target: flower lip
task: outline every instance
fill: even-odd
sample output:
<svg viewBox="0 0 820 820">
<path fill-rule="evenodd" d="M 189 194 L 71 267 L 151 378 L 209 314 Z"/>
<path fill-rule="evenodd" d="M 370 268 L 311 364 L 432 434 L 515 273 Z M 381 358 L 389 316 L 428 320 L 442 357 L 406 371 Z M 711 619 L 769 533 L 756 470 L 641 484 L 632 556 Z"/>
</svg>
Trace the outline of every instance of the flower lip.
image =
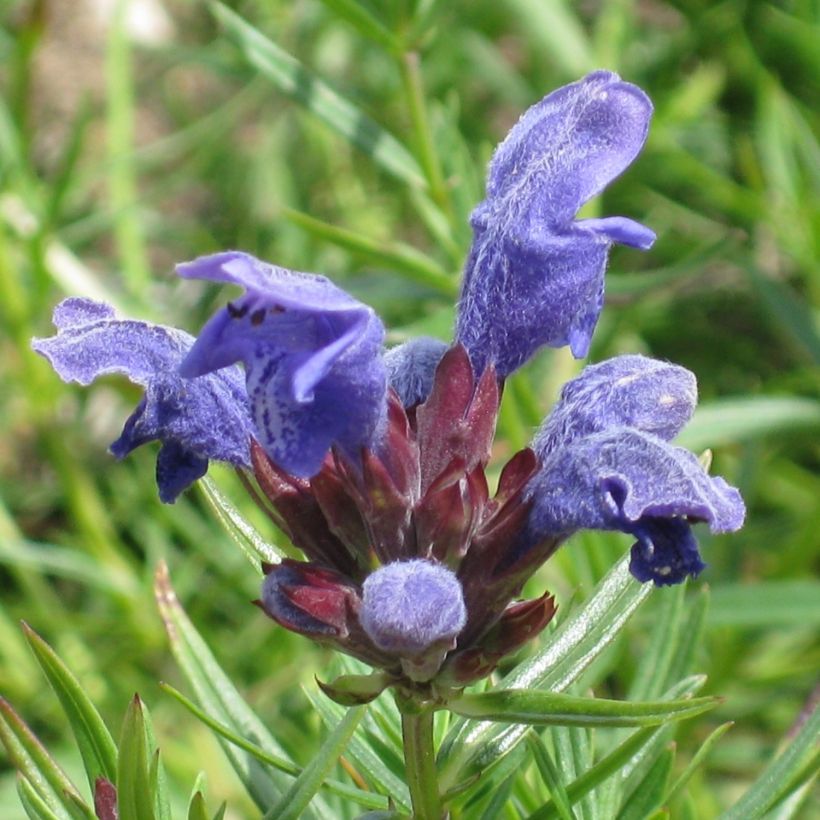
<svg viewBox="0 0 820 820">
<path fill-rule="evenodd" d="M 194 338 L 177 329 L 117 317 L 111 306 L 82 298 L 68 298 L 54 309 L 54 323 L 58 330 L 57 336 L 33 340 L 32 348 L 48 360 L 62 379 L 87 385 L 102 375 L 121 374 L 145 389 L 145 395 L 125 424 L 121 435 L 111 446 L 112 453 L 120 459 L 139 446 L 153 440 L 163 442 L 157 463 L 157 480 L 161 500 L 169 504 L 193 481 L 205 474 L 209 459 L 222 460 L 238 466 L 250 465 L 249 444 L 252 428 L 242 373 L 238 368 L 231 368 L 189 383 L 180 379 L 178 366 L 194 343 Z"/>
<path fill-rule="evenodd" d="M 275 463 L 296 477 L 315 476 L 331 446 L 336 445 L 352 460 L 358 461 L 362 448 L 378 449 L 387 413 L 387 377 L 382 355 L 384 328 L 373 310 L 342 291 L 324 277 L 296 272 L 262 262 L 242 252 L 229 252 L 201 258 L 178 266 L 180 276 L 241 285 L 247 292 L 212 316 L 179 369 L 184 377 L 195 377 L 241 361 L 245 367 L 247 391 L 258 440 Z"/>
</svg>

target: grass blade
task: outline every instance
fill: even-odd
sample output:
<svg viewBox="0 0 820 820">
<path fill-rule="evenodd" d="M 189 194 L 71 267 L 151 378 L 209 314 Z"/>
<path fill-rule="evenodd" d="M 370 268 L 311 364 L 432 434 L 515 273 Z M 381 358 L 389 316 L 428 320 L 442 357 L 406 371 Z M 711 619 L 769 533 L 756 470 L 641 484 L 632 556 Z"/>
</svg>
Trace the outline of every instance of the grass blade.
<svg viewBox="0 0 820 820">
<path fill-rule="evenodd" d="M 409 151 L 394 137 L 363 112 L 306 69 L 301 63 L 228 8 L 220 3 L 210 3 L 211 11 L 224 28 L 228 36 L 238 47 L 249 64 L 270 81 L 284 94 L 292 99 L 366 154 L 381 168 L 411 187 L 426 188 L 426 182 L 417 162 Z"/>
</svg>

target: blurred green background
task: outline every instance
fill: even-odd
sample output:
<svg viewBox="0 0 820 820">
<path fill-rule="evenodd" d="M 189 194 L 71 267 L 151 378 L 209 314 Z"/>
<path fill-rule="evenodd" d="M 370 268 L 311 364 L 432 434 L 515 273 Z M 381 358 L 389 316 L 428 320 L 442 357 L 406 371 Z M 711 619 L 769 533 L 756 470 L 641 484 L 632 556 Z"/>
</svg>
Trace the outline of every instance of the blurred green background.
<svg viewBox="0 0 820 820">
<path fill-rule="evenodd" d="M 703 407 L 681 439 L 695 450 L 714 449 L 714 470 L 741 488 L 749 507 L 748 525 L 735 536 L 701 539 L 709 567 L 692 588 L 711 587 L 712 601 L 699 668 L 727 702 L 713 714 L 682 728 L 680 766 L 718 722 L 736 721 L 691 785 L 684 816 L 711 818 L 740 794 L 782 742 L 813 694 L 819 665 L 820 587 L 816 579 L 820 540 L 820 337 L 818 329 L 820 2 L 502 0 L 271 0 L 228 4 L 242 17 L 198 1 L 4 0 L 0 45 L 0 693 L 12 701 L 71 772 L 79 766 L 61 712 L 25 645 L 17 621 L 23 617 L 56 647 L 116 729 L 134 690 L 151 708 L 164 760 L 181 794 L 205 768 L 213 802 L 228 798 L 235 817 L 253 814 L 209 733 L 156 686 L 160 679 L 178 682 L 151 590 L 156 562 L 167 558 L 179 596 L 223 665 L 297 761 L 309 760 L 321 726 L 301 690 L 327 667 L 327 655 L 266 621 L 250 604 L 259 581 L 194 490 L 171 507 L 159 504 L 153 479 L 155 449 L 150 446 L 119 464 L 105 452 L 140 393 L 119 378 L 86 390 L 67 387 L 28 349 L 31 336 L 51 334 L 50 309 L 66 294 L 106 298 L 128 314 L 196 331 L 225 294 L 172 276 L 173 263 L 222 248 L 240 248 L 287 267 L 326 274 L 381 312 L 393 342 L 421 332 L 449 339 L 461 265 L 470 240 L 468 213 L 481 197 L 490 151 L 524 109 L 553 89 L 598 67 L 611 68 L 646 89 L 657 109 L 648 144 L 636 164 L 584 213 L 624 214 L 652 226 L 660 239 L 649 254 L 615 247 L 608 277 L 608 299 L 590 359 L 636 351 L 674 360 L 697 373 Z M 581 367 L 563 351 L 547 351 L 508 384 L 500 427 L 498 458 L 525 444 L 564 381 Z M 585 535 L 563 549 L 531 587 L 553 589 L 563 604 L 583 595 L 629 545 L 627 537 Z M 656 591 L 598 675 L 598 693 L 623 694 L 663 591 Z M 0 759 L 0 816 L 21 817 L 8 764 Z M 239 506 L 247 506 L 230 471 L 212 471 Z"/>
</svg>

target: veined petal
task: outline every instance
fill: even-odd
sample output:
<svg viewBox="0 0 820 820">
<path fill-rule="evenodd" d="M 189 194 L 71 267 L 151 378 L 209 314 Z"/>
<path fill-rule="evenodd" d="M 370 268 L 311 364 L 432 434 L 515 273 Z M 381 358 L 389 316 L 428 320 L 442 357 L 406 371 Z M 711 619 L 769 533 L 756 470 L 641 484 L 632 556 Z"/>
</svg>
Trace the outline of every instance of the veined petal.
<svg viewBox="0 0 820 820">
<path fill-rule="evenodd" d="M 157 479 L 162 500 L 170 503 L 194 480 L 205 473 L 209 458 L 249 467 L 249 443 L 252 432 L 247 399 L 241 371 L 235 367 L 191 382 L 179 376 L 179 365 L 194 343 L 194 338 L 177 329 L 131 320 L 117 319 L 111 306 L 81 298 L 65 299 L 54 310 L 54 322 L 59 334 L 50 338 L 33 340 L 33 349 L 45 357 L 63 380 L 87 385 L 101 375 L 119 373 L 145 388 L 145 396 L 126 423 L 121 436 L 111 446 L 112 452 L 121 459 L 136 447 L 153 440 L 163 442 L 157 465 Z"/>
<path fill-rule="evenodd" d="M 542 462 L 556 449 L 576 439 L 614 427 L 628 427 L 655 435 L 665 440 L 672 440 L 691 418 L 697 401 L 697 384 L 694 374 L 680 366 L 638 355 L 622 355 L 585 368 L 578 376 L 565 384 L 558 401 L 536 435 L 531 446 Z"/>
<path fill-rule="evenodd" d="M 295 476 L 309 477 L 317 473 L 330 447 L 337 444 L 347 455 L 357 461 L 362 447 L 377 447 L 386 417 L 386 370 L 382 357 L 383 326 L 373 310 L 336 287 L 325 277 L 296 272 L 268 264 L 243 253 L 232 252 L 206 257 L 178 266 L 179 275 L 241 285 L 246 294 L 215 314 L 204 328 L 181 368 L 182 375 L 195 376 L 241 361 L 245 366 L 248 396 L 260 443 L 278 465 Z"/>
</svg>

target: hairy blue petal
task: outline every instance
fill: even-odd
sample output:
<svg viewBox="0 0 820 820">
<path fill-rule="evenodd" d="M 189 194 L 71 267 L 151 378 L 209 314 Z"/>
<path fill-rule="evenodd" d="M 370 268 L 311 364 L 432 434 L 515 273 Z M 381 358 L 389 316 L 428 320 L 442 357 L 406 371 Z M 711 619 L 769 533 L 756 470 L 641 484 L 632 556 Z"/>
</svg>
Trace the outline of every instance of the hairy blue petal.
<svg viewBox="0 0 820 820">
<path fill-rule="evenodd" d="M 638 355 L 622 355 L 585 368 L 578 376 L 565 384 L 558 401 L 536 435 L 531 446 L 542 462 L 556 449 L 578 438 L 614 427 L 628 427 L 653 434 L 667 441 L 673 439 L 691 418 L 697 401 L 697 384 L 694 374 L 680 366 Z"/>
<path fill-rule="evenodd" d="M 496 150 L 490 164 L 487 187 L 487 199 L 516 198 L 534 183 L 541 189 L 538 205 L 547 218 L 558 224 L 572 219 L 582 204 L 600 192 L 632 163 L 645 142 L 652 110 L 651 102 L 641 89 L 620 79 L 616 73 L 597 70 L 573 84 L 560 88 L 526 111 Z"/>
<path fill-rule="evenodd" d="M 396 391 L 404 407 L 408 408 L 423 403 L 430 394 L 437 366 L 449 346 L 444 342 L 430 337 L 418 337 L 386 351 L 384 361 L 387 368 L 390 386 Z"/>
<path fill-rule="evenodd" d="M 369 636 L 380 649 L 407 656 L 419 655 L 432 645 L 453 642 L 466 623 L 466 612 L 461 585 L 453 572 L 442 565 L 423 560 L 411 560 L 389 564 L 373 572 L 364 582 L 362 592 L 362 608 L 359 614 L 360 622 Z"/>
<path fill-rule="evenodd" d="M 248 394 L 259 441 L 274 461 L 294 476 L 309 477 L 317 473 L 329 448 L 335 444 L 355 460 L 363 447 L 377 448 L 383 430 L 386 408 L 386 370 L 382 357 L 383 325 L 372 309 L 354 299 L 324 277 L 292 271 L 271 265 L 238 251 L 207 256 L 177 267 L 180 276 L 236 284 L 246 289 L 244 295 L 215 314 L 202 331 L 180 370 L 185 376 L 196 376 L 241 361 L 245 368 Z"/>
<path fill-rule="evenodd" d="M 456 341 L 465 344 L 477 373 L 493 362 L 500 377 L 504 378 L 527 361 L 542 346 L 569 346 L 576 357 L 586 356 L 604 299 L 604 274 L 611 245 L 614 241 L 643 249 L 650 247 L 656 237 L 650 229 L 623 216 L 572 221 L 581 205 L 604 188 L 635 159 L 646 138 L 652 107 L 644 92 L 609 72 L 595 72 L 577 83 L 558 90 L 527 111 L 498 148 L 490 164 L 486 199 L 476 207 L 471 219 L 475 237 L 466 266 L 456 326 Z"/>
<path fill-rule="evenodd" d="M 524 549 L 549 536 L 566 536 L 579 529 L 617 530 L 636 535 L 638 543 L 632 560 L 640 573 L 663 570 L 670 566 L 699 566 L 692 554 L 688 521 L 706 522 L 714 533 L 738 530 L 744 521 L 745 508 L 739 492 L 719 477 L 710 477 L 693 454 L 650 434 L 627 428 L 616 427 L 575 440 L 551 453 L 526 490 L 533 503 L 526 532 L 518 549 Z M 676 551 L 685 557 L 676 565 L 668 557 Z M 658 563 L 654 563 L 649 545 L 657 543 Z M 671 569 L 669 577 L 680 580 Z M 669 521 L 681 522 L 670 527 Z"/>
<path fill-rule="evenodd" d="M 192 382 L 179 376 L 179 365 L 194 343 L 193 337 L 176 329 L 133 320 L 117 319 L 111 306 L 81 298 L 64 299 L 54 310 L 54 322 L 59 334 L 50 338 L 33 340 L 32 347 L 48 360 L 62 379 L 87 385 L 101 375 L 119 373 L 145 388 L 145 396 L 126 422 L 122 434 L 110 447 L 115 456 L 122 458 L 141 444 L 157 439 L 163 443 L 157 465 L 157 479 L 162 500 L 171 503 L 190 483 L 203 475 L 211 458 L 247 467 L 250 463 L 249 444 L 252 429 L 241 371 L 237 367 Z"/>
</svg>

